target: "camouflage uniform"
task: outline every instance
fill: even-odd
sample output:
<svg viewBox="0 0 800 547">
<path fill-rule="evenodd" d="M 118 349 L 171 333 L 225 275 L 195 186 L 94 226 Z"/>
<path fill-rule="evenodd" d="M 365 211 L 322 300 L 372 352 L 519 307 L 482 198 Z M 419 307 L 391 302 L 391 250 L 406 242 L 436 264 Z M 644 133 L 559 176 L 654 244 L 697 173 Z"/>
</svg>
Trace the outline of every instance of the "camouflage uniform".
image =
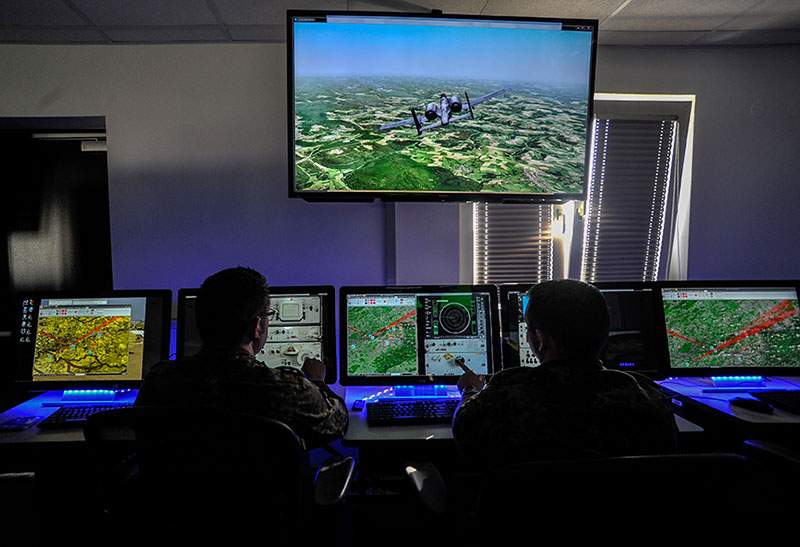
<svg viewBox="0 0 800 547">
<path fill-rule="evenodd" d="M 495 375 L 483 390 L 470 398 L 465 397 L 454 418 L 453 434 L 462 452 L 476 464 L 492 466 L 510 462 L 543 459 L 595 457 L 622 455 L 670 453 L 676 451 L 677 429 L 669 400 L 651 380 L 639 374 L 606 369 L 598 362 L 561 361 L 549 362 L 536 368 L 520 367 L 505 370 Z"/>
<path fill-rule="evenodd" d="M 164 361 L 154 365 L 143 382 L 135 405 L 204 406 L 218 406 L 241 412 L 275 418 L 287 423 L 304 441 L 308 449 L 318 447 L 343 436 L 348 427 L 349 417 L 344 401 L 322 382 L 310 382 L 300 370 L 292 367 L 269 368 L 257 362 L 249 353 L 242 351 L 216 352 L 202 350 L 197 355 L 175 361 Z"/>
</svg>

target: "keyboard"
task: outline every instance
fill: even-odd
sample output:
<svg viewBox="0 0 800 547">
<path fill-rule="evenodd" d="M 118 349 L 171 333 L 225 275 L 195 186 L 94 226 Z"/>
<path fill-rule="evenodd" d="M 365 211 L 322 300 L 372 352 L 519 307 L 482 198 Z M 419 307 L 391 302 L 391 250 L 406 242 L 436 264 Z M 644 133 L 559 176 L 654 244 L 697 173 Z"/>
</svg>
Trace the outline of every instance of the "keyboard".
<svg viewBox="0 0 800 547">
<path fill-rule="evenodd" d="M 82 427 L 84 422 L 90 415 L 101 411 L 132 406 L 132 403 L 111 403 L 107 404 L 86 404 L 66 405 L 62 406 L 52 414 L 37 424 L 38 428 L 48 428 L 52 429 L 59 428 Z"/>
<path fill-rule="evenodd" d="M 785 411 L 800 414 L 800 390 L 766 390 L 762 391 L 754 391 L 749 394 L 758 399 L 770 404 L 774 407 Z"/>
<path fill-rule="evenodd" d="M 367 421 L 368 425 L 394 425 L 417 424 L 433 424 L 450 423 L 460 399 L 448 398 L 439 398 L 429 399 L 402 399 L 392 400 L 384 399 L 366 403 Z"/>
</svg>

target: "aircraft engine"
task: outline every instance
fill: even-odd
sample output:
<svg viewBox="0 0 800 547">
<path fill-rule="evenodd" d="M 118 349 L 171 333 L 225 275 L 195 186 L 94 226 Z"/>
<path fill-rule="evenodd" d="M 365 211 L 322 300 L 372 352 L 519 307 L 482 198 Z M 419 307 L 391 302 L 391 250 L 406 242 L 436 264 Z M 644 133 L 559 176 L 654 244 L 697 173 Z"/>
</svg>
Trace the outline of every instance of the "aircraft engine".
<svg viewBox="0 0 800 547">
<path fill-rule="evenodd" d="M 450 108 L 451 112 L 456 113 L 461 113 L 463 106 L 463 104 L 459 97 L 454 95 L 450 99 Z"/>
<path fill-rule="evenodd" d="M 438 117 L 438 108 L 435 103 L 431 102 L 426 106 L 425 113 L 427 120 L 432 121 Z"/>
</svg>

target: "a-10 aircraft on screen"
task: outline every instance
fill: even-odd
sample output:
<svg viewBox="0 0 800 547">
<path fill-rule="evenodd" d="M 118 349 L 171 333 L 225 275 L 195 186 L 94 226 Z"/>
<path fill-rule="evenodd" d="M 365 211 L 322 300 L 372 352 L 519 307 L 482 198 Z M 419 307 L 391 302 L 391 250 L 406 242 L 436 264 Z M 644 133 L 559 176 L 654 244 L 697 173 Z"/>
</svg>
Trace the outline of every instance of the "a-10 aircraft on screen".
<svg viewBox="0 0 800 547">
<path fill-rule="evenodd" d="M 440 104 L 429 102 L 425 108 L 424 116 L 418 116 L 414 108 L 411 108 L 411 118 L 385 124 L 380 126 L 379 131 L 414 124 L 420 136 L 423 131 L 447 125 L 452 122 L 458 121 L 469 117 L 474 119 L 473 109 L 472 107 L 509 90 L 508 88 L 503 88 L 470 101 L 468 94 L 465 90 L 466 105 L 469 113 L 461 114 L 464 109 L 464 105 L 458 96 L 449 97 L 443 92 L 440 97 Z M 437 118 L 441 118 L 438 122 L 424 124 L 426 122 L 432 122 Z"/>
</svg>

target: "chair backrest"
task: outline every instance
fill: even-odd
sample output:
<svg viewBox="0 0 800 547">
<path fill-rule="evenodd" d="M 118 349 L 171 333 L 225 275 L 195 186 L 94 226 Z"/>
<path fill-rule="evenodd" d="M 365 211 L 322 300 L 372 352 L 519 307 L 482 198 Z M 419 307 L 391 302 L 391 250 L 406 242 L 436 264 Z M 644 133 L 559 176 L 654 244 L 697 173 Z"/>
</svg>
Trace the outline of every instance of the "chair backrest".
<svg viewBox="0 0 800 547">
<path fill-rule="evenodd" d="M 85 437 L 101 459 L 111 457 L 112 467 L 122 454 L 134 450 L 138 473 L 136 477 L 139 499 L 150 518 L 154 515 L 168 518 L 171 526 L 187 525 L 201 528 L 210 524 L 232 518 L 239 522 L 255 519 L 259 526 L 291 526 L 299 519 L 303 493 L 303 450 L 301 441 L 287 425 L 277 420 L 208 408 L 144 407 L 117 409 L 94 414 L 87 421 L 84 428 Z"/>
</svg>

